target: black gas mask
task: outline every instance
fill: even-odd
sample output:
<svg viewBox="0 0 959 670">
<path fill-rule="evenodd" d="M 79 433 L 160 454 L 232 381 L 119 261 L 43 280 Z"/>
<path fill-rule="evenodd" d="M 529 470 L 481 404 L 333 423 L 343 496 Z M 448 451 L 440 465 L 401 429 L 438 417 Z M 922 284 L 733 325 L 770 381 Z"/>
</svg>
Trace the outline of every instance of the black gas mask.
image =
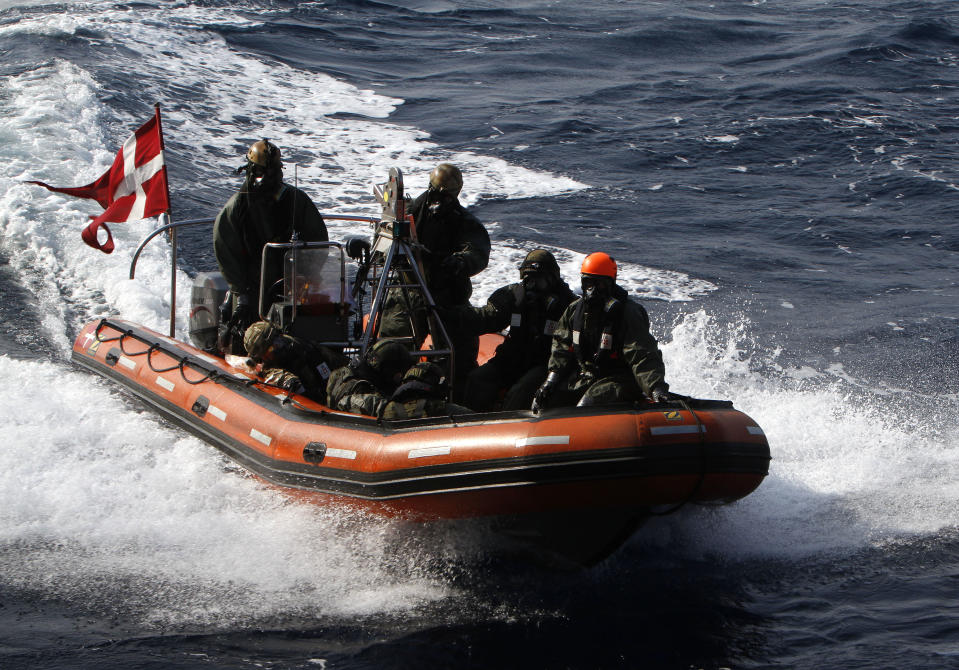
<svg viewBox="0 0 959 670">
<path fill-rule="evenodd" d="M 449 210 L 457 201 L 456 196 L 446 190 L 430 185 L 427 190 L 427 206 L 430 213 L 435 214 Z"/>
<path fill-rule="evenodd" d="M 520 272 L 523 286 L 526 291 L 532 293 L 542 293 L 548 290 L 550 286 L 550 277 L 543 271 L 542 264 L 538 262 L 533 262 L 527 264 L 522 267 Z"/>
<path fill-rule="evenodd" d="M 235 174 L 246 174 L 242 191 L 252 194 L 273 194 L 282 180 L 282 166 L 279 148 L 265 139 L 253 144 L 247 154 L 247 162 L 235 170 Z"/>
<path fill-rule="evenodd" d="M 581 277 L 581 283 L 583 295 L 588 304 L 602 304 L 612 296 L 612 279 L 604 276 L 583 274 Z"/>
</svg>

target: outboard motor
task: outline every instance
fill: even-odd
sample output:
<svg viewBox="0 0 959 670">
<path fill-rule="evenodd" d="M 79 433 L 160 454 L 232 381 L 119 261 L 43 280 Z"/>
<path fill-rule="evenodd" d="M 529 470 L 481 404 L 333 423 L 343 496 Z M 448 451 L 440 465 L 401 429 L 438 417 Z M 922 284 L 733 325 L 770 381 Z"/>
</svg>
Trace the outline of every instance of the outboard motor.
<svg viewBox="0 0 959 670">
<path fill-rule="evenodd" d="M 189 322 L 189 336 L 195 346 L 209 353 L 218 353 L 218 330 L 221 317 L 220 310 L 229 290 L 228 284 L 219 272 L 208 272 L 197 274 L 192 288 L 190 317 Z"/>
</svg>

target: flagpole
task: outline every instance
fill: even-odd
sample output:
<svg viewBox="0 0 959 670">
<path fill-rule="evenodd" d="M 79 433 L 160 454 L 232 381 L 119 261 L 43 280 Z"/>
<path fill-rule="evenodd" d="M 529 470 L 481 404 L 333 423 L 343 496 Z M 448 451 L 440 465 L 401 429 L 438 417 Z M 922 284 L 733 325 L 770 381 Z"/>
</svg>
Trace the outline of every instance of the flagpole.
<svg viewBox="0 0 959 670">
<path fill-rule="evenodd" d="M 173 226 L 170 230 L 171 256 L 171 278 L 170 317 L 169 334 L 171 338 L 175 336 L 176 310 L 176 277 L 177 255 L 177 228 Z M 159 103 L 155 103 L 155 112 L 159 137 L 160 150 L 163 157 L 164 184 L 166 189 L 167 203 L 167 224 L 172 223 L 172 207 L 169 195 L 169 182 L 167 173 L 166 160 Z"/>
</svg>

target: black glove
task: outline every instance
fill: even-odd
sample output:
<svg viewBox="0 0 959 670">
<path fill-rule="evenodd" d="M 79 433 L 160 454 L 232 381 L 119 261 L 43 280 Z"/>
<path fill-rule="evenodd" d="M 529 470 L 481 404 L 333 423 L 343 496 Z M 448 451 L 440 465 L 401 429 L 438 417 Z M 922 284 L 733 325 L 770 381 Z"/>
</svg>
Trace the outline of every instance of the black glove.
<svg viewBox="0 0 959 670">
<path fill-rule="evenodd" d="M 665 384 L 660 383 L 654 386 L 651 390 L 649 395 L 654 402 L 663 402 L 668 400 L 670 396 L 668 388 Z"/>
<path fill-rule="evenodd" d="M 559 374 L 555 371 L 550 371 L 546 379 L 536 392 L 535 392 L 531 408 L 534 413 L 538 413 L 543 410 L 549 397 L 558 383 L 559 379 Z"/>
<path fill-rule="evenodd" d="M 457 277 L 466 275 L 466 262 L 460 255 L 451 255 L 442 261 L 440 265 L 441 270 L 450 276 Z"/>
<path fill-rule="evenodd" d="M 241 294 L 237 297 L 230 323 L 231 328 L 236 328 L 242 333 L 251 324 L 259 320 L 259 316 L 249 296 L 245 294 Z"/>
</svg>

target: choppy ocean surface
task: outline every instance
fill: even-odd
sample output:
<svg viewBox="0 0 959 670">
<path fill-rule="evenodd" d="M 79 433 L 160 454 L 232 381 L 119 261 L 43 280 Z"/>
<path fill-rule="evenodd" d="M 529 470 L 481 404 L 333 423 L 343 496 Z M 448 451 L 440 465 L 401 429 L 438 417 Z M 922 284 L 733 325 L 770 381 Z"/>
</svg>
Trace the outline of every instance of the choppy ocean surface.
<svg viewBox="0 0 959 670">
<path fill-rule="evenodd" d="M 0 425 L 0 668 L 959 668 L 959 300 L 959 8 L 950 0 L 616 1 L 333 0 L 326 2 L 0 2 Z M 156 221 L 111 225 L 118 249 L 110 257 L 83 246 L 78 232 L 97 205 L 22 184 L 32 178 L 64 186 L 88 183 L 104 171 L 127 134 L 149 117 L 156 102 L 162 107 L 175 219 L 212 216 L 238 184 L 231 172 L 252 140 L 268 136 L 284 150 L 288 171 L 325 212 L 375 214 L 370 187 L 398 165 L 416 194 L 433 164 L 453 160 L 465 170 L 464 198 L 490 230 L 497 253 L 476 284 L 475 303 L 514 277 L 518 260 L 535 245 L 554 249 L 571 280 L 584 254 L 603 249 L 618 258 L 625 286 L 648 307 L 674 391 L 730 400 L 764 426 L 774 454 L 769 476 L 756 494 L 725 508 L 689 508 L 652 522 L 605 562 L 584 572 L 557 572 L 490 553 L 483 532 L 436 527 L 414 534 L 393 525 L 290 502 L 69 360 L 71 340 L 83 322 L 115 314 L 163 331 L 167 328 L 170 248 L 164 241 L 147 246 L 133 282 L 126 279 L 132 254 Z M 184 337 L 191 275 L 214 267 L 208 230 L 180 235 L 178 331 Z M 334 238 L 365 231 L 352 225 L 333 224 Z"/>
</svg>

